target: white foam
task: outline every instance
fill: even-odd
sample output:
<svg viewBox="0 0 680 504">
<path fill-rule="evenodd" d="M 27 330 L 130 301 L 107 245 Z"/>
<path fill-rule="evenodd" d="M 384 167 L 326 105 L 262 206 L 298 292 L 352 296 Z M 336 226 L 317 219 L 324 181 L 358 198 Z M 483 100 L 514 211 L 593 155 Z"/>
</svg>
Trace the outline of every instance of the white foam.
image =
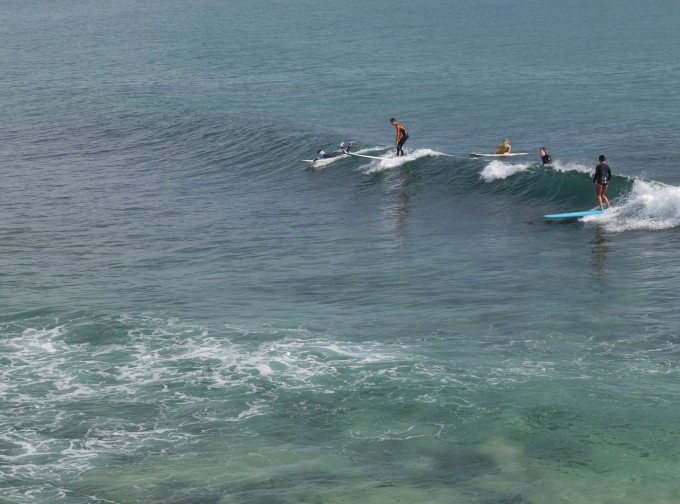
<svg viewBox="0 0 680 504">
<path fill-rule="evenodd" d="M 555 161 L 551 166 L 556 171 L 565 173 L 567 172 L 571 172 L 586 173 L 591 175 L 594 173 L 595 165 L 593 164 L 592 166 L 584 164 L 577 162 L 570 162 L 564 163 L 559 161 Z"/>
<path fill-rule="evenodd" d="M 674 228 L 680 226 L 680 187 L 670 186 L 660 183 L 635 180 L 631 192 L 616 201 L 612 201 L 613 207 L 603 214 L 584 218 L 584 222 L 592 222 L 600 224 L 609 232 L 619 232 L 637 230 L 661 230 Z"/>
<path fill-rule="evenodd" d="M 489 182 L 501 179 L 505 179 L 519 172 L 527 170 L 532 165 L 527 163 L 523 164 L 513 164 L 498 160 L 493 160 L 483 169 L 480 175 L 485 181 Z"/>
<path fill-rule="evenodd" d="M 396 156 L 396 152 L 392 151 L 386 154 L 382 160 L 373 160 L 364 166 L 364 173 L 369 174 L 378 173 L 382 171 L 389 170 L 400 166 L 404 164 L 424 157 L 433 156 L 446 156 L 446 154 L 426 148 L 424 149 L 407 149 L 405 156 Z"/>
<path fill-rule="evenodd" d="M 153 450 L 161 452 L 175 446 L 194 443 L 193 434 L 181 428 L 181 416 L 190 412 L 193 421 L 243 423 L 270 414 L 277 394 L 297 390 L 326 394 L 356 387 L 378 372 L 391 381 L 407 379 L 399 373 L 385 368 L 385 364 L 402 360 L 405 352 L 398 347 L 378 342 L 350 343 L 329 335 L 320 335 L 301 328 L 250 327 L 232 326 L 216 331 L 178 321 L 144 316 L 128 316 L 114 321 L 130 327 L 126 334 L 95 344 L 68 342 L 72 324 L 59 325 L 53 320 L 53 328 L 15 329 L 0 343 L 0 349 L 12 362 L 12 366 L 0 366 L 0 398 L 15 407 L 16 416 L 29 415 L 50 429 L 0 432 L 0 441 L 12 449 L 0 455 L 0 463 L 9 463 L 13 477 L 34 480 L 37 485 L 89 470 L 111 457 L 122 455 L 138 456 Z M 119 416 L 110 406 L 118 404 L 131 409 L 152 405 L 162 411 L 156 418 L 130 416 L 123 410 Z M 86 433 L 78 433 L 76 438 L 52 437 L 49 433 L 71 426 L 88 426 Z M 101 410 L 76 411 L 81 404 L 102 404 Z M 272 391 L 265 400 L 256 398 L 263 386 Z M 206 398 L 204 390 L 218 390 Z M 356 372 L 341 373 L 349 367 Z"/>
<path fill-rule="evenodd" d="M 261 375 L 268 376 L 266 375 L 271 375 L 273 372 L 272 368 L 266 363 L 262 363 L 257 366 L 257 368 Z"/>
<path fill-rule="evenodd" d="M 515 174 L 529 169 L 537 164 L 532 162 L 524 163 L 511 163 L 506 160 L 501 160 L 495 159 L 490 161 L 480 174 L 483 179 L 488 182 L 505 179 Z M 556 161 L 545 169 L 552 169 L 558 172 L 564 173 L 573 172 L 591 174 L 594 172 L 594 166 L 590 166 L 579 162 L 569 162 L 565 163 Z"/>
</svg>

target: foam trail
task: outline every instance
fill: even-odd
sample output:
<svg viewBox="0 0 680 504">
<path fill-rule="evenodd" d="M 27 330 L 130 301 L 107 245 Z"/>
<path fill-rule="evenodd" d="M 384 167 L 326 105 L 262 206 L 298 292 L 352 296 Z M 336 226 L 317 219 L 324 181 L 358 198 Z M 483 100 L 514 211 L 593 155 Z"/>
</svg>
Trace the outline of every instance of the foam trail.
<svg viewBox="0 0 680 504">
<path fill-rule="evenodd" d="M 384 159 L 371 161 L 371 162 L 364 166 L 366 174 L 376 173 L 398 167 L 404 164 L 424 157 L 435 156 L 446 156 L 446 154 L 426 148 L 424 149 L 407 149 L 405 156 L 396 156 L 396 153 L 391 152 L 384 157 Z"/>
</svg>

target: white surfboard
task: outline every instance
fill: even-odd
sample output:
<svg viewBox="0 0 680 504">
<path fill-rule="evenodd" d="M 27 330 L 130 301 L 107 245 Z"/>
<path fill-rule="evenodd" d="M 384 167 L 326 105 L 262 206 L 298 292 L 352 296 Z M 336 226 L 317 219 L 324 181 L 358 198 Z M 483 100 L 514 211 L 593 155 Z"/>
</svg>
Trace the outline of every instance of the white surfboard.
<svg viewBox="0 0 680 504">
<path fill-rule="evenodd" d="M 349 152 L 346 154 L 349 154 L 351 156 L 364 158 L 378 160 L 383 160 L 388 158 L 386 158 L 371 156 Z"/>
<path fill-rule="evenodd" d="M 346 155 L 368 159 L 377 160 L 381 160 L 388 159 L 382 157 L 372 156 L 361 154 L 348 152 L 343 155 L 342 154 L 331 158 L 322 158 L 315 161 L 313 160 L 301 160 L 304 162 L 308 163 L 309 166 L 313 168 L 319 168 L 324 167 L 339 159 L 343 159 Z"/>
<path fill-rule="evenodd" d="M 469 155 L 472 157 L 497 157 L 502 158 L 514 156 L 521 156 L 528 155 L 528 153 L 515 153 L 501 154 L 479 153 L 470 153 Z"/>
<path fill-rule="evenodd" d="M 338 156 L 330 158 L 323 158 L 316 160 L 301 160 L 306 163 L 311 167 L 314 168 L 319 168 L 327 166 L 332 163 L 340 159 L 344 158 L 344 156 Z"/>
</svg>

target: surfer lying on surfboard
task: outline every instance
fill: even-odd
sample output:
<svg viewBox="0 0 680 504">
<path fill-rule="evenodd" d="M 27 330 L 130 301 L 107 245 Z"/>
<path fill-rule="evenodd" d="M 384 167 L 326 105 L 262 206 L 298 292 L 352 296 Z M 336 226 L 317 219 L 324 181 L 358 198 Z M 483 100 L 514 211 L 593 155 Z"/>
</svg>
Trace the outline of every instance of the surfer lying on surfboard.
<svg viewBox="0 0 680 504">
<path fill-rule="evenodd" d="M 356 142 L 355 140 L 351 140 L 348 145 L 346 149 L 344 141 L 341 141 L 338 148 L 329 153 L 327 153 L 320 149 L 317 151 L 317 155 L 312 161 L 312 163 L 320 159 L 327 159 L 336 157 L 341 155 L 345 155 L 349 154 L 350 149 Z"/>
</svg>

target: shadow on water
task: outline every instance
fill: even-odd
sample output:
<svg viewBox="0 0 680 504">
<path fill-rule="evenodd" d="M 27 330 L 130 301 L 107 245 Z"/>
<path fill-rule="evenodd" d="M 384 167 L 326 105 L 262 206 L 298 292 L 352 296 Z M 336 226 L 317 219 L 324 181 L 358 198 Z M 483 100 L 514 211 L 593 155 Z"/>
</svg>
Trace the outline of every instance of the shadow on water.
<svg viewBox="0 0 680 504">
<path fill-rule="evenodd" d="M 392 215 L 394 219 L 394 224 L 395 230 L 399 236 L 403 236 L 406 226 L 406 220 L 410 211 L 409 201 L 410 199 L 409 195 L 405 193 L 401 193 L 395 197 L 395 206 L 392 211 Z"/>
<path fill-rule="evenodd" d="M 406 226 L 406 221 L 411 209 L 410 202 L 411 197 L 407 190 L 409 186 L 418 182 L 421 178 L 417 169 L 412 168 L 405 170 L 404 177 L 398 187 L 399 191 L 395 194 L 394 199 L 393 207 L 390 214 L 394 221 L 394 229 L 399 236 L 403 236 Z"/>
<path fill-rule="evenodd" d="M 492 474 L 497 474 L 500 470 L 497 463 L 490 456 L 476 452 L 468 451 L 448 450 L 439 454 L 435 457 L 431 470 L 426 474 L 419 475 L 418 481 L 426 485 L 437 483 L 445 485 L 457 485 L 461 483 L 475 478 Z"/>
<path fill-rule="evenodd" d="M 337 477 L 328 472 L 320 471 L 308 471 L 296 473 L 283 474 L 258 481 L 236 486 L 232 485 L 225 485 L 218 491 L 219 495 L 230 495 L 235 503 L 264 504 L 283 504 L 295 502 L 322 503 L 323 488 L 329 488 L 338 484 Z"/>
<path fill-rule="evenodd" d="M 592 264 L 598 280 L 603 280 L 605 277 L 606 267 L 606 263 L 610 253 L 607 234 L 602 227 L 597 226 L 594 237 L 591 243 L 592 245 L 591 252 L 592 250 Z"/>
<path fill-rule="evenodd" d="M 526 424 L 531 434 L 525 440 L 526 454 L 532 458 L 571 467 L 578 466 L 589 466 L 593 461 L 592 447 L 574 439 L 572 432 L 579 429 L 583 420 L 579 415 L 561 407 L 552 405 L 540 405 L 530 410 L 525 417 Z"/>
<path fill-rule="evenodd" d="M 485 501 L 486 503 L 491 504 L 522 504 L 531 502 L 524 497 L 520 495 L 514 494 L 503 494 Z"/>
</svg>

